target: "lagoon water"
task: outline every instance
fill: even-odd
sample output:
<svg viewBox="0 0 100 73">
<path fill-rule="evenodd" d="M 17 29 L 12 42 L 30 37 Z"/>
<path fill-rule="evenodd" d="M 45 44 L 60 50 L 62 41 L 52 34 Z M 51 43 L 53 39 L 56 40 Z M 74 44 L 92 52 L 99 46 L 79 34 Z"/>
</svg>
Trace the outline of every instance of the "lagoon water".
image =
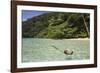
<svg viewBox="0 0 100 73">
<path fill-rule="evenodd" d="M 63 61 L 67 60 L 65 61 L 70 60 L 85 60 L 90 58 L 90 54 L 89 49 L 90 51 L 89 46 L 90 48 L 89 43 L 90 45 L 89 39 L 81 40 L 83 39 L 74 39 L 76 40 L 68 39 L 55 39 L 57 40 L 53 39 L 48 39 L 32 38 L 23 38 L 22 43 L 22 62 L 38 62 L 53 61 Z M 74 52 L 72 55 L 67 55 L 62 52 L 66 49 L 70 50 Z M 51 46 L 54 46 L 58 49 L 56 49 L 53 47 Z"/>
</svg>

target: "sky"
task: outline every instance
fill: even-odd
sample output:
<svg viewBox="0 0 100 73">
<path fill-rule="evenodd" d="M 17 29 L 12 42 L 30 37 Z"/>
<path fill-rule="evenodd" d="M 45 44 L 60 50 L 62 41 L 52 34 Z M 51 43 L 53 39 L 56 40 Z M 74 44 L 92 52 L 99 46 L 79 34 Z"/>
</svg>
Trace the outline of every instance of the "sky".
<svg viewBox="0 0 100 73">
<path fill-rule="evenodd" d="M 28 19 L 42 14 L 47 13 L 46 11 L 40 11 L 28 10 L 22 10 L 22 21 L 26 21 Z"/>
</svg>

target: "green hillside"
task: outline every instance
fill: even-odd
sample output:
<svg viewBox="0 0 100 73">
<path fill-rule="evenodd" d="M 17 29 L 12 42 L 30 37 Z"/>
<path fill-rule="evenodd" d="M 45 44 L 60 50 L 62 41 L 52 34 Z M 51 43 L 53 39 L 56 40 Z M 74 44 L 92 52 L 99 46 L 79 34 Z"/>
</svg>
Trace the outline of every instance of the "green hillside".
<svg viewBox="0 0 100 73">
<path fill-rule="evenodd" d="M 47 13 L 34 17 L 22 22 L 22 37 L 25 38 L 50 38 L 55 39 L 74 38 L 82 38 L 89 37 L 89 31 L 90 27 L 89 29 L 90 23 L 89 24 L 90 20 L 90 15 L 86 13 L 82 14 L 83 13 L 72 13 L 56 12 L 50 12 L 48 13 Z"/>
</svg>

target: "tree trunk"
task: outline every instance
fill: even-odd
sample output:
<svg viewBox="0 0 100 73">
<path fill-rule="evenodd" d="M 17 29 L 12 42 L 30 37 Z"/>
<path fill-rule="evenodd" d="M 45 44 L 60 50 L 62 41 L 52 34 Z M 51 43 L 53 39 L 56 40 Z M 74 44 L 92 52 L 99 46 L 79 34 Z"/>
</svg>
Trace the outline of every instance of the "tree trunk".
<svg viewBox="0 0 100 73">
<path fill-rule="evenodd" d="M 90 35 L 86 22 L 84 16 L 82 14 L 83 21 L 87 32 L 88 38 L 90 36 L 89 33 Z"/>
</svg>

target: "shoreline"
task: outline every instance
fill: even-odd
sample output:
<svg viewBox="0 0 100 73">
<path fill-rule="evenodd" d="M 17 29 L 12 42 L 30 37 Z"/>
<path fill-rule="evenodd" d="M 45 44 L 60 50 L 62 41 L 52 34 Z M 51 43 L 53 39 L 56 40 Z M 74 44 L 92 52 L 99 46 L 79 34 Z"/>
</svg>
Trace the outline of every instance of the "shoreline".
<svg viewBox="0 0 100 73">
<path fill-rule="evenodd" d="M 73 38 L 71 39 L 66 39 L 69 40 L 89 40 L 91 38 Z"/>
<path fill-rule="evenodd" d="M 44 38 L 32 38 L 35 39 L 45 39 L 46 41 L 46 39 L 50 40 L 48 39 L 53 40 L 89 40 L 91 38 L 76 38 L 64 39 L 56 39 Z M 33 39 L 31 38 L 21 38 L 24 39 Z"/>
</svg>

